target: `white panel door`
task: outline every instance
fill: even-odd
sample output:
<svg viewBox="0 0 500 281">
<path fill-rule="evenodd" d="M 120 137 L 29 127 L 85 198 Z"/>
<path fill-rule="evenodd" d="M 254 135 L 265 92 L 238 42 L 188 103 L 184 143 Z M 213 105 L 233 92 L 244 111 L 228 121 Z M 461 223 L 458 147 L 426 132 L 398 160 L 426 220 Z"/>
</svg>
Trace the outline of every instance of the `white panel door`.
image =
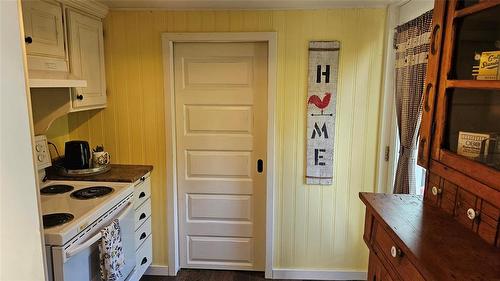
<svg viewBox="0 0 500 281">
<path fill-rule="evenodd" d="M 178 190 L 180 257 L 181 268 L 192 268 L 254 270 L 264 270 L 265 258 L 265 181 L 267 110 L 267 43 L 174 43 L 174 68 Z M 263 160 L 263 169 L 259 173 L 257 165 L 259 159 Z"/>
<path fill-rule="evenodd" d="M 72 90 L 72 104 L 73 110 L 105 107 L 106 103 L 106 93 L 105 78 L 104 59 L 103 28 L 100 20 L 90 16 L 84 15 L 72 10 L 68 9 L 67 15 L 68 21 L 68 32 L 70 56 L 70 65 L 71 73 L 80 78 L 87 80 L 87 87 Z"/>
</svg>

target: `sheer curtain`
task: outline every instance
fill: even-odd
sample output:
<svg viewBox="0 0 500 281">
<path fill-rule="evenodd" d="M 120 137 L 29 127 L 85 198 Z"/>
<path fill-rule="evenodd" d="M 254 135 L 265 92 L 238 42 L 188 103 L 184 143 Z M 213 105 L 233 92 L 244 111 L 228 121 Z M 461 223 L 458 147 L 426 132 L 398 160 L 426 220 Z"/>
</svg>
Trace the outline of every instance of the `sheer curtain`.
<svg viewBox="0 0 500 281">
<path fill-rule="evenodd" d="M 422 102 L 430 40 L 432 19 L 432 11 L 430 11 L 404 24 L 397 27 L 394 40 L 394 46 L 396 50 L 396 83 L 395 87 L 396 111 L 399 133 L 400 149 L 397 166 L 394 188 L 393 193 L 414 194 L 416 190 L 414 165 L 416 165 L 416 161 L 418 133 L 421 118 Z"/>
</svg>

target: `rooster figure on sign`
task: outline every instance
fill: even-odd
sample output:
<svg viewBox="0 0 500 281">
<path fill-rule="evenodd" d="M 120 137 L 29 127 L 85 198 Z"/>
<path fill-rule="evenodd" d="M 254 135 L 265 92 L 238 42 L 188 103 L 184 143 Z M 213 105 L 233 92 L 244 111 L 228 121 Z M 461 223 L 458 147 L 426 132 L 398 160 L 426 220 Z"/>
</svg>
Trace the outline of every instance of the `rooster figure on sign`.
<svg viewBox="0 0 500 281">
<path fill-rule="evenodd" d="M 320 115 L 332 115 L 330 114 L 324 114 L 323 111 L 329 104 L 331 99 L 331 93 L 327 92 L 326 92 L 324 97 L 322 99 L 316 95 L 311 95 L 308 100 L 308 104 L 313 104 L 322 111 Z"/>
</svg>

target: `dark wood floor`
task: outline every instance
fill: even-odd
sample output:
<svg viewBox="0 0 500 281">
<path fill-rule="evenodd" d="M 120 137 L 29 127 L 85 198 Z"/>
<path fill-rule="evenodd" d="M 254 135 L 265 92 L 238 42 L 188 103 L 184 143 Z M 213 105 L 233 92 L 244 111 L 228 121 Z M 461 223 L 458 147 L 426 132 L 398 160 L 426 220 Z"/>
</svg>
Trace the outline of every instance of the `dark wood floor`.
<svg viewBox="0 0 500 281">
<path fill-rule="evenodd" d="M 184 269 L 179 272 L 177 276 L 173 277 L 147 276 L 143 276 L 140 281 L 255 281 L 270 280 L 264 278 L 264 272 L 235 271 L 215 270 L 198 270 Z M 283 281 L 288 281 L 286 280 L 280 280 Z"/>
</svg>

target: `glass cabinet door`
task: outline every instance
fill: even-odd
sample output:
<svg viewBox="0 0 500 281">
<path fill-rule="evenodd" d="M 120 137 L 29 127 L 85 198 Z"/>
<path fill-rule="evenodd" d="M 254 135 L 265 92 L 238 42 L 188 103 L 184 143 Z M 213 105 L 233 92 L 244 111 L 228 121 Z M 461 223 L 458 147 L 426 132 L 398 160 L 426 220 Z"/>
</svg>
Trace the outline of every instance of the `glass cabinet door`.
<svg viewBox="0 0 500 281">
<path fill-rule="evenodd" d="M 458 18 L 455 23 L 455 37 L 453 58 L 451 68 L 448 79 L 463 80 L 481 80 L 485 81 L 496 80 L 500 80 L 499 62 L 500 56 L 500 6 L 496 6 L 473 14 Z"/>
<path fill-rule="evenodd" d="M 500 171 L 500 90 L 474 90 L 457 88 L 447 90 L 448 109 L 446 119 L 447 120 L 442 144 L 442 148 L 476 161 Z"/>
<path fill-rule="evenodd" d="M 500 189 L 500 121 L 500 1 L 491 1 L 449 1 L 447 10 L 446 31 L 440 73 L 439 89 L 434 120 L 435 131 L 431 158 L 496 188 Z"/>
</svg>

